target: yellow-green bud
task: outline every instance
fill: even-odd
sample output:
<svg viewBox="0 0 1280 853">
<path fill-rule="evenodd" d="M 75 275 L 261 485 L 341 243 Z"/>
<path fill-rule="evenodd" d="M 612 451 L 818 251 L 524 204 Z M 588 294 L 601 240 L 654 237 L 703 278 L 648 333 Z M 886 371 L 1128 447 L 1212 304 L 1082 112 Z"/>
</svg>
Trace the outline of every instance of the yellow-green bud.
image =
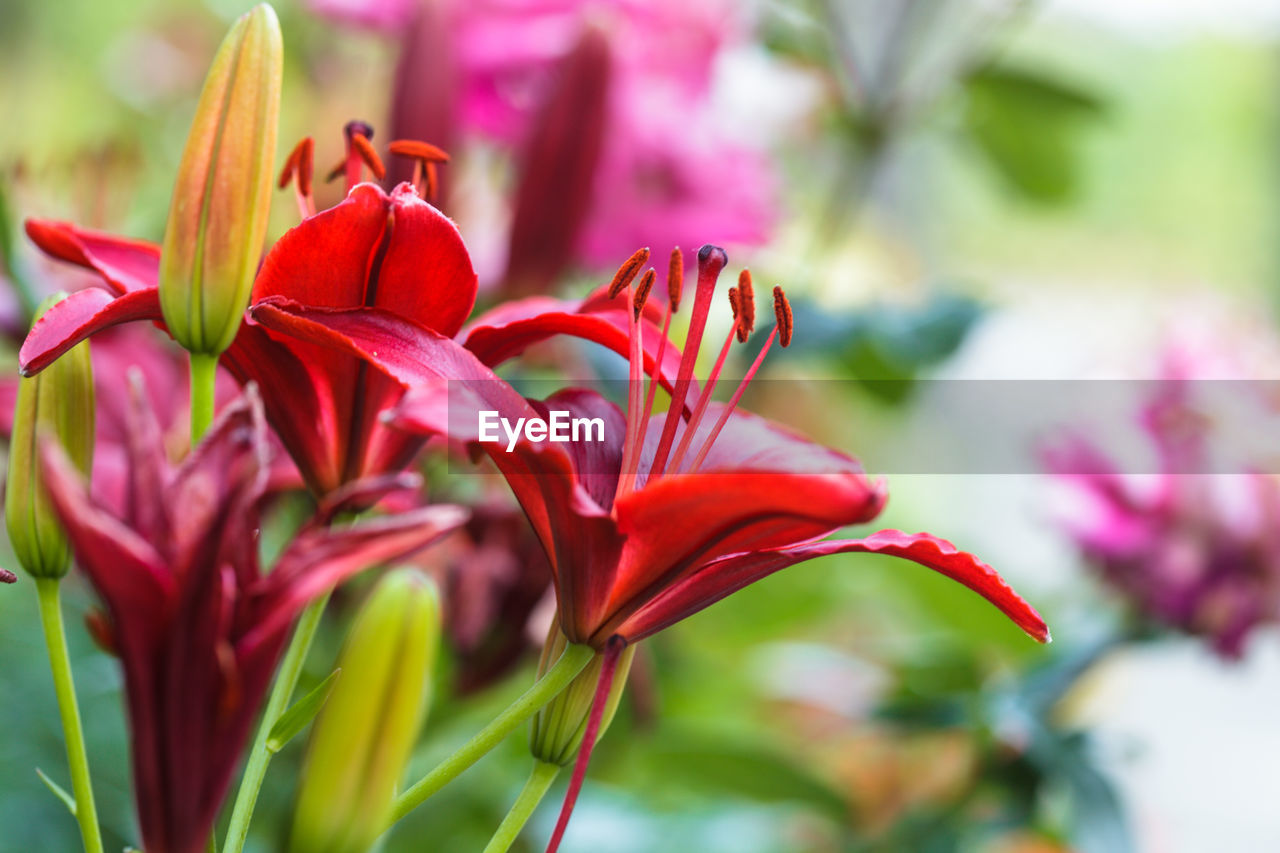
<svg viewBox="0 0 1280 853">
<path fill-rule="evenodd" d="M 75 466 L 87 476 L 91 468 L 94 445 L 94 389 L 89 343 L 85 341 L 73 347 L 41 373 L 19 380 L 11 438 L 5 502 L 5 520 L 12 547 L 21 566 L 35 578 L 60 578 L 67 573 L 70 563 L 69 544 L 47 494 L 40 465 L 37 442 L 44 436 L 59 442 Z M 47 300 L 39 309 L 37 317 L 63 296 L 59 295 Z"/>
<path fill-rule="evenodd" d="M 532 727 L 531 748 L 534 757 L 544 762 L 565 766 L 572 762 L 583 741 L 603 663 L 604 655 L 602 651 L 594 657 L 568 687 L 536 714 Z M 602 737 L 613 719 L 625 687 L 636 646 L 628 644 L 621 652 L 597 736 Z M 538 673 L 539 679 L 560 657 L 569 643 L 558 625 L 554 623 L 542 651 Z"/>
<path fill-rule="evenodd" d="M 282 41 L 278 19 L 270 5 L 260 4 L 238 20 L 222 42 L 205 81 L 176 180 L 160 259 L 159 288 L 163 316 L 174 339 L 191 352 L 214 355 L 227 349 L 239 328 L 263 247 L 269 212 L 282 76 Z"/>
<path fill-rule="evenodd" d="M 436 658 L 440 631 L 440 602 L 435 584 L 420 572 L 405 568 L 388 573 L 377 585 L 355 619 L 340 657 L 336 684 L 313 726 L 295 813 L 290 849 L 294 853 L 365 853 L 388 827 L 396 789 L 417 740 L 428 707 L 430 679 Z"/>
</svg>

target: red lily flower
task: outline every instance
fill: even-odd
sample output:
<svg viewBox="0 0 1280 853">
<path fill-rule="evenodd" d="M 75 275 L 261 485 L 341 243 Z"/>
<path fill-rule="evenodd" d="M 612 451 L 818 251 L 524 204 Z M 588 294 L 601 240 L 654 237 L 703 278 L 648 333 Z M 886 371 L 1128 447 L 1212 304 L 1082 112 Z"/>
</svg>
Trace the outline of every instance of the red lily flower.
<svg viewBox="0 0 1280 853">
<path fill-rule="evenodd" d="M 427 434 L 443 433 L 483 446 L 512 486 L 551 560 L 564 630 L 570 640 L 603 649 L 612 636 L 638 641 L 785 565 L 836 551 L 864 551 L 899 555 L 936 569 L 981 593 L 1036 639 L 1047 639 L 1045 624 L 988 566 L 936 537 L 885 531 L 866 539 L 815 543 L 838 528 L 873 519 L 887 499 L 883 484 L 869 480 L 857 460 L 737 408 L 737 403 L 777 335 L 790 339 L 785 297 L 778 291 L 780 322 L 728 405 L 710 401 L 730 343 L 744 325 L 735 323 L 706 386 L 691 406 L 688 395 L 698 392 L 692 375 L 724 253 L 715 247 L 703 247 L 689 340 L 672 386 L 673 402 L 667 414 L 652 416 L 653 390 L 642 400 L 641 325 L 631 313 L 631 403 L 626 414 L 595 393 L 569 389 L 541 403 L 523 400 L 465 349 L 383 313 L 275 311 L 261 321 L 336 347 L 363 353 L 415 388 L 395 412 L 398 425 Z M 494 409 L 513 422 L 520 417 L 541 418 L 549 408 L 605 420 L 603 443 L 518 443 L 510 454 L 503 445 L 479 441 L 477 411 Z M 533 320 L 511 324 L 516 340 L 523 341 Z"/>
<path fill-rule="evenodd" d="M 367 566 L 402 558 L 462 523 L 466 514 L 459 507 L 435 506 L 342 529 L 308 528 L 294 540 L 269 574 L 262 573 L 257 556 L 258 507 L 267 482 L 266 435 L 260 402 L 252 389 L 225 409 L 205 440 L 177 469 L 171 468 L 161 448 L 158 423 L 137 393 L 129 445 L 131 460 L 126 513 L 118 517 L 91 498 L 71 464 L 52 444 L 42 449 L 49 491 L 80 563 L 109 610 L 110 639 L 124 666 L 139 819 L 143 843 L 148 853 L 197 853 L 203 849 L 294 617 L 307 602 Z"/>
<path fill-rule="evenodd" d="M 231 347 L 222 355 L 222 364 L 243 384 L 252 381 L 260 385 L 268 419 L 316 496 L 327 496 L 346 483 L 403 469 L 422 446 L 422 437 L 383 426 L 377 415 L 398 401 L 404 386 L 387 375 L 380 364 L 307 342 L 279 327 L 268 330 L 257 321 L 263 309 L 316 310 L 365 309 L 386 311 L 445 336 L 456 335 L 474 305 L 477 278 L 454 224 L 415 194 L 412 185 L 402 184 L 389 195 L 373 184 L 359 184 L 337 206 L 308 217 L 284 235 L 268 253 L 256 278 L 246 319 Z M 156 245 L 79 228 L 66 223 L 31 220 L 26 224 L 30 238 L 50 255 L 98 272 L 105 286 L 76 292 L 49 312 L 32 329 L 18 356 L 24 374 L 37 373 L 77 342 L 110 325 L 138 320 L 162 322 L 156 285 L 159 251 Z M 625 354 L 628 350 L 627 312 L 616 300 L 597 296 L 576 304 L 537 298 L 507 305 L 481 318 L 468 334 L 488 364 L 498 364 L 534 342 L 556 334 L 578 335 Z M 655 348 L 652 334 L 644 366 L 653 371 Z M 676 364 L 669 354 L 659 375 L 672 376 Z M 304 210 L 311 204 L 308 184 L 299 192 Z M 307 172 L 291 158 L 291 168 Z"/>
<path fill-rule="evenodd" d="M 456 343 L 383 313 L 274 311 L 262 322 L 346 351 L 361 352 L 414 388 L 395 412 L 398 425 L 427 434 L 441 433 L 482 446 L 509 482 L 550 558 L 562 630 L 571 642 L 588 644 L 604 652 L 602 674 L 568 797 L 550 849 L 558 844 L 586 767 L 621 650 L 779 569 L 820 556 L 849 551 L 899 556 L 933 569 L 983 595 L 1037 641 L 1050 639 L 1044 620 L 989 566 L 938 537 L 887 530 L 860 539 L 822 540 L 840 527 L 873 520 L 888 497 L 882 483 L 870 481 L 856 460 L 736 407 L 775 339 L 787 346 L 792 333 L 790 307 L 779 287 L 774 292 L 778 324 L 727 405 L 710 401 L 731 344 L 750 335 L 755 310 L 749 274 L 729 294 L 736 318 L 704 389 L 697 393 L 693 372 L 725 253 L 708 245 L 699 252 L 699 274 L 690 330 L 666 415 L 652 415 L 654 382 L 644 394 L 643 304 L 655 277 L 651 269 L 635 287 L 635 258 L 621 269 L 614 290 L 626 289 L 630 322 L 630 398 L 626 413 L 596 393 L 567 389 L 542 402 L 526 401 Z M 556 443 L 521 440 L 512 448 L 481 439 L 478 412 L 495 411 L 513 423 L 519 418 L 545 419 L 550 409 L 604 421 L 603 441 Z M 669 347 L 665 332 L 679 301 L 679 278 L 673 261 L 668 312 L 658 349 Z M 535 319 L 515 324 L 517 343 L 527 335 Z M 652 363 L 665 363 L 661 350 Z"/>
<path fill-rule="evenodd" d="M 473 307 L 477 281 L 468 255 L 454 224 L 418 196 L 411 185 L 405 183 L 388 195 L 374 184 L 359 184 L 337 205 L 305 220 L 285 234 L 266 256 L 252 289 L 250 315 L 221 362 L 241 383 L 258 382 L 268 417 L 310 487 L 319 497 L 360 478 L 397 471 L 406 466 L 423 443 L 420 438 L 381 426 L 377 414 L 398 400 L 403 388 L 363 361 L 265 331 L 252 320 L 253 305 L 290 302 L 322 309 L 380 307 L 449 336 L 456 334 Z M 162 320 L 156 287 L 159 247 L 51 222 L 29 221 L 28 235 L 48 254 L 98 271 L 107 289 L 77 292 L 35 326 L 20 352 L 24 373 L 37 372 L 76 342 L 108 325 L 135 320 Z M 349 156 L 343 165 L 353 185 L 369 155 L 368 129 L 354 122 L 348 129 Z M 291 156 L 285 177 L 298 174 L 304 210 L 310 206 L 310 166 Z M 381 165 L 374 154 L 368 164 L 380 173 Z"/>
</svg>

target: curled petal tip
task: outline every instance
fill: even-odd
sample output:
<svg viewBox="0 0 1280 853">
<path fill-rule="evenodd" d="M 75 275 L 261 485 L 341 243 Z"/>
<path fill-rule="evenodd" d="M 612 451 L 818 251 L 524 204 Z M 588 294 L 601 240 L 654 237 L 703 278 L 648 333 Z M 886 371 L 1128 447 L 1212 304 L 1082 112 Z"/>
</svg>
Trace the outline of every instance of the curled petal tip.
<svg viewBox="0 0 1280 853">
<path fill-rule="evenodd" d="M 11 584 L 15 583 L 17 579 L 16 575 L 12 572 L 4 569 L 0 569 L 0 583 Z"/>
</svg>

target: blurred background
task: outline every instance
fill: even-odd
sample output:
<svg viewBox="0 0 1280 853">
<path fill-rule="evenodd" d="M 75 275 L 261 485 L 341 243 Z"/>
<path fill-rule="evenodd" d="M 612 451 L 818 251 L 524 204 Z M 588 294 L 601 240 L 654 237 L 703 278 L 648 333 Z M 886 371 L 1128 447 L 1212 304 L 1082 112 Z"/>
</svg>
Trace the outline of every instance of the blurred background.
<svg viewBox="0 0 1280 853">
<path fill-rule="evenodd" d="M 342 124 L 357 117 L 373 124 L 376 144 L 411 135 L 449 149 L 439 205 L 457 220 L 481 275 L 483 301 L 537 293 L 582 296 L 637 247 L 719 243 L 762 284 L 784 283 L 796 306 L 797 342 L 772 356 L 751 405 L 854 455 L 906 429 L 945 435 L 947 414 L 929 396 L 962 380 L 1273 380 L 1280 377 L 1278 6 L 1263 0 L 989 0 L 279 0 L 286 55 L 280 155 L 313 134 L 321 173 L 342 155 Z M 789 851 L 1268 851 L 1280 849 L 1280 727 L 1280 491 L 1264 466 L 1188 474 L 1205 446 L 1250 432 L 1173 382 L 1136 385 L 1128 440 L 1148 462 L 1115 461 L 1087 427 L 1090 398 L 1015 471 L 931 472 L 927 464 L 886 471 L 892 499 L 882 525 L 937 533 L 984 557 L 1047 617 L 1056 642 L 1039 648 L 972 594 L 925 570 L 872 557 L 832 557 L 776 575 L 643 644 L 620 715 L 601 745 L 564 849 L 613 853 L 785 853 Z M 30 305 L 42 293 L 82 283 L 38 256 L 20 233 L 23 217 L 51 217 L 156 241 L 208 58 L 244 0 L 0 0 L 0 309 L 10 376 Z M 502 552 L 520 557 L 528 535 L 498 494 L 493 525 L 426 557 L 461 612 L 414 770 L 428 768 L 529 684 L 548 614 L 538 610 L 546 582 L 480 572 L 476 554 L 502 524 Z M 76 827 L 33 770 L 61 779 L 66 767 L 30 582 L 0 592 L 0 851 L 74 850 Z M 73 650 L 108 848 L 134 840 L 118 670 L 77 622 L 91 596 L 74 574 L 69 582 Z M 397 828 L 385 850 L 479 850 L 524 780 L 528 746 L 518 735 Z M 299 749 L 273 763 L 252 849 L 277 850 L 288 825 Z M 362 587 L 339 599 L 307 667 L 314 681 L 327 674 Z M 581 378 L 619 376 L 620 362 L 587 350 L 544 354 L 547 364 L 574 364 Z M 479 499 L 477 483 L 428 460 L 439 493 Z M 273 238 L 298 220 L 288 192 L 273 205 Z M 550 834 L 553 796 L 534 819 L 531 839 Z M 1274 413 L 1279 397 L 1258 381 L 1256 405 Z M 333 183 L 318 190 L 322 205 L 341 197 Z"/>
</svg>

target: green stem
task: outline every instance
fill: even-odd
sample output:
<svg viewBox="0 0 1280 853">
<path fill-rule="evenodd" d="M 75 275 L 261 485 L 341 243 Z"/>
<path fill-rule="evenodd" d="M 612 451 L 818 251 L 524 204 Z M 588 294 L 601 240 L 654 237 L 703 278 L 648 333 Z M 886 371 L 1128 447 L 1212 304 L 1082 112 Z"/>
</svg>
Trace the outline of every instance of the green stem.
<svg viewBox="0 0 1280 853">
<path fill-rule="evenodd" d="M 272 754 L 267 748 L 267 742 L 271 731 L 292 697 L 306 657 L 330 596 L 326 595 L 313 601 L 304 609 L 279 670 L 251 748 L 231 816 L 222 853 L 241 853 L 246 841 L 251 818 Z"/>
<path fill-rule="evenodd" d="M 483 853 L 506 853 L 519 834 L 555 779 L 560 770 L 560 766 L 552 763 L 537 761 L 528 780 L 517 799 L 495 832 Z"/>
<path fill-rule="evenodd" d="M 219 356 L 192 352 L 190 358 L 191 443 L 193 448 L 202 438 L 212 422 L 214 411 L 215 383 Z"/>
<path fill-rule="evenodd" d="M 76 804 L 75 815 L 79 824 L 86 853 L 102 853 L 104 848 L 100 833 L 81 721 L 69 658 L 60 604 L 60 579 L 38 578 L 36 584 L 40 612 L 65 738 L 73 792 Z"/>
<path fill-rule="evenodd" d="M 496 746 L 512 731 L 558 695 L 587 665 L 598 654 L 592 647 L 580 644 L 572 644 L 567 646 L 560 658 L 542 677 L 474 737 L 420 780 L 401 794 L 393 804 L 392 823 L 398 821 L 467 769 Z"/>
</svg>

